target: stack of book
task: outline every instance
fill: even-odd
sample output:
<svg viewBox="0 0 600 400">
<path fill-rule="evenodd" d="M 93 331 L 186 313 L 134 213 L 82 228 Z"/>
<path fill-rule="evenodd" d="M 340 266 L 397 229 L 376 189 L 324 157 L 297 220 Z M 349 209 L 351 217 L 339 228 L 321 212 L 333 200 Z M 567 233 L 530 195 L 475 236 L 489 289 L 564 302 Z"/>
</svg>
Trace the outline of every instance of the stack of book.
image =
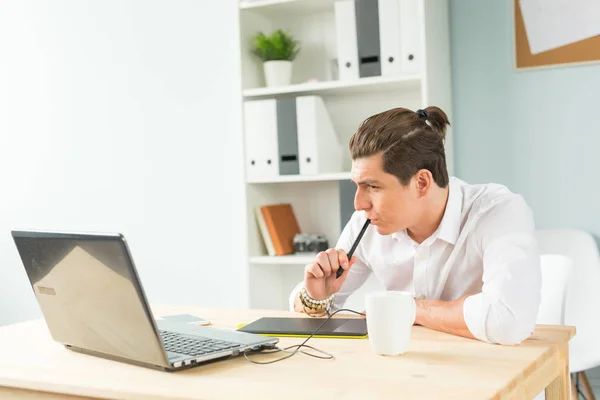
<svg viewBox="0 0 600 400">
<path fill-rule="evenodd" d="M 280 256 L 294 253 L 294 244 L 293 242 L 295 235 L 301 233 L 300 227 L 298 223 L 291 204 L 287 203 L 273 204 L 260 206 L 255 208 L 255 212 L 259 228 L 269 256 Z"/>
</svg>

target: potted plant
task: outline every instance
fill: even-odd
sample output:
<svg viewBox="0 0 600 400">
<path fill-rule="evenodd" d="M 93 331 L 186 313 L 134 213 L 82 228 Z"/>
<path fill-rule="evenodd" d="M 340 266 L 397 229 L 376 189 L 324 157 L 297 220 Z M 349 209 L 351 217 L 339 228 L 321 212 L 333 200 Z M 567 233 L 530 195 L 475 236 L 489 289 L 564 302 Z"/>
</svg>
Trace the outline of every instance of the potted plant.
<svg viewBox="0 0 600 400">
<path fill-rule="evenodd" d="M 266 83 L 268 87 L 289 85 L 291 83 L 292 67 L 292 62 L 296 57 L 300 49 L 300 43 L 288 32 L 278 29 L 269 35 L 259 32 L 254 36 L 253 47 L 253 53 L 260 58 L 263 63 L 263 67 Z"/>
</svg>

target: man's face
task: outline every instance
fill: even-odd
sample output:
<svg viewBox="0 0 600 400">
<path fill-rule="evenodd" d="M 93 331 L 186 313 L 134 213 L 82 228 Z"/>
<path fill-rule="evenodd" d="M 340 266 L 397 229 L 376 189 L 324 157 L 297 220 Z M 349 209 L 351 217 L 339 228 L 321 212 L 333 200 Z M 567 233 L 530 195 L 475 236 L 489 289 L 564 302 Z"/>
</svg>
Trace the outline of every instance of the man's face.
<svg viewBox="0 0 600 400">
<path fill-rule="evenodd" d="M 354 160 L 352 164 L 352 179 L 357 185 L 357 189 L 354 204 L 356 210 L 365 212 L 366 217 L 371 220 L 371 224 L 376 226 L 378 234 L 387 235 L 412 226 L 420 213 L 418 198 L 418 194 L 411 181 L 407 187 L 403 186 L 394 175 L 384 172 L 382 168 L 382 158 L 380 153 L 369 157 Z"/>
</svg>

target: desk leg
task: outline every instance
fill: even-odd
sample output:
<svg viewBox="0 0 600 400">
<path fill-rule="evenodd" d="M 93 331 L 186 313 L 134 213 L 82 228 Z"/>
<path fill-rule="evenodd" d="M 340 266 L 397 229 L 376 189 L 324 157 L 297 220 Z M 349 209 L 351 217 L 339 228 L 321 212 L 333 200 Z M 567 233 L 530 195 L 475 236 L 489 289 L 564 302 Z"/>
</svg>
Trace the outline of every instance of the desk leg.
<svg viewBox="0 0 600 400">
<path fill-rule="evenodd" d="M 556 355 L 559 371 L 558 375 L 545 390 L 545 398 L 548 400 L 565 400 L 569 399 L 571 386 L 570 383 L 569 362 L 568 351 L 568 342 L 563 344 L 561 344 Z"/>
</svg>

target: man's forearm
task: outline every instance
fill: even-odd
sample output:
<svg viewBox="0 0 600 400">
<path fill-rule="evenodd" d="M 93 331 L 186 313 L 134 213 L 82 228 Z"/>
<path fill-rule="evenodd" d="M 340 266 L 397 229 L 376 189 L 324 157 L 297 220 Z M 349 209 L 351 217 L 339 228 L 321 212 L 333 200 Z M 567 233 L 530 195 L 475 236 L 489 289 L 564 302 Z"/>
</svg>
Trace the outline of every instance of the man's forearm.
<svg viewBox="0 0 600 400">
<path fill-rule="evenodd" d="M 436 330 L 452 334 L 470 338 L 474 338 L 467 326 L 463 314 L 463 304 L 467 296 L 452 301 L 430 300 L 425 300 L 419 299 L 415 300 L 416 304 L 416 315 L 415 324 L 424 326 Z"/>
</svg>

